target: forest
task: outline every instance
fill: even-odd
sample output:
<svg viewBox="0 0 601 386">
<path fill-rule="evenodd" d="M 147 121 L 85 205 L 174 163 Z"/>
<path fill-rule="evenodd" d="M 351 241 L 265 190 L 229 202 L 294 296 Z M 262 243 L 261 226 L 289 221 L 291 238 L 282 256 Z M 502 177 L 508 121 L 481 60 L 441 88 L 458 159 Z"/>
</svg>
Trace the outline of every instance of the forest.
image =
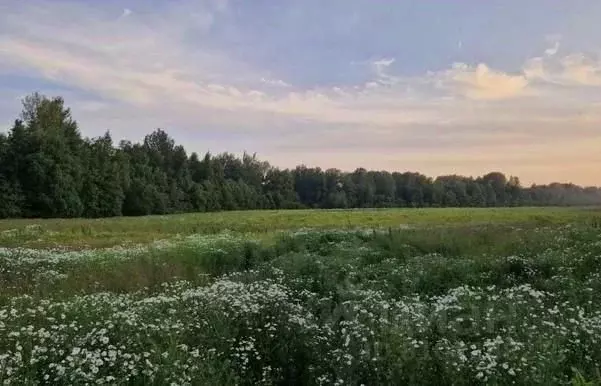
<svg viewBox="0 0 601 386">
<path fill-rule="evenodd" d="M 454 175 L 431 177 L 415 172 L 396 172 L 367 170 L 360 167 L 351 172 L 300 165 L 293 169 L 281 169 L 257 158 L 255 154 L 244 153 L 240 158 L 230 153 L 200 155 L 194 152 L 190 154 L 162 129 L 157 129 L 144 137 L 141 143 L 124 141 L 114 144 L 109 131 L 97 138 L 83 138 L 77 123 L 62 97 L 48 97 L 35 92 L 23 99 L 22 112 L 5 134 L 0 133 L 0 218 L 55 218 L 131 216 L 191 212 L 267 209 L 422 207 L 576 206 L 601 204 L 601 189 L 597 187 L 582 187 L 568 183 L 522 186 L 518 178 L 496 171 L 477 177 Z"/>
</svg>

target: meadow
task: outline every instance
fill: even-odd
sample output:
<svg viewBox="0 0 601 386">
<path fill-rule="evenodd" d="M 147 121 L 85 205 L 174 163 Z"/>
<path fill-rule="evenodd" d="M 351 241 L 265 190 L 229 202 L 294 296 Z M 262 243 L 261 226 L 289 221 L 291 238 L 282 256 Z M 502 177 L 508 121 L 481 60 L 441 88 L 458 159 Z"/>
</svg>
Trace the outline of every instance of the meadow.
<svg viewBox="0 0 601 386">
<path fill-rule="evenodd" d="M 88 219 L 0 220 L 0 246 L 24 246 L 38 248 L 67 247 L 73 249 L 108 247 L 118 245 L 146 243 L 178 236 L 197 234 L 214 234 L 227 231 L 264 237 L 276 232 L 303 229 L 364 229 L 412 226 L 443 226 L 501 224 L 528 224 L 543 225 L 579 222 L 601 217 L 601 208 L 572 208 L 564 207 L 542 208 L 517 207 L 513 208 L 438 208 L 323 210 L 283 210 L 237 211 L 210 213 L 189 213 L 177 215 Z"/>
<path fill-rule="evenodd" d="M 0 220 L 0 383 L 5 384 L 232 385 L 342 385 L 409 384 L 441 385 L 508 384 L 524 385 L 601 384 L 601 213 L 592 208 L 525 208 L 459 209 L 426 209 L 236 212 L 87 220 Z"/>
</svg>

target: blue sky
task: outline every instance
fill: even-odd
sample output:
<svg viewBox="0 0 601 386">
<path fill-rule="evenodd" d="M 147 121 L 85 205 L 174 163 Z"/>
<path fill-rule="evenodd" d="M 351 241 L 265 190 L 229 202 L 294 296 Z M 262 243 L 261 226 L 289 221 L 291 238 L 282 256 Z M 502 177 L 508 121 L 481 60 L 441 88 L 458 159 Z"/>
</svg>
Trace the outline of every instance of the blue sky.
<svg viewBox="0 0 601 386">
<path fill-rule="evenodd" d="M 8 128 L 20 110 L 20 98 L 34 91 L 64 97 L 85 136 L 97 136 L 110 129 L 115 139 L 139 140 L 156 127 L 164 128 L 190 151 L 250 151 L 278 166 L 289 167 L 302 163 L 351 170 L 359 166 L 376 169 L 419 171 L 431 175 L 452 174 L 479 175 L 495 169 L 521 177 L 525 183 L 559 181 L 601 185 L 601 2 L 595 0 L 451 1 L 281 0 L 74 1 L 0 0 L 0 121 Z"/>
</svg>

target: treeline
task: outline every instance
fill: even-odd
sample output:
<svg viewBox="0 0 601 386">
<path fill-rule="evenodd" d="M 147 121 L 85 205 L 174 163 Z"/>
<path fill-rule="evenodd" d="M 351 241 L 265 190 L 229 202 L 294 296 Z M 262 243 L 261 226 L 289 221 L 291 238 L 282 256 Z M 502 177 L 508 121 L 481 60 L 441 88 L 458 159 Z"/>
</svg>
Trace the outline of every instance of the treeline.
<svg viewBox="0 0 601 386">
<path fill-rule="evenodd" d="M 49 98 L 35 93 L 23 99 L 23 111 L 7 134 L 0 134 L 0 217 L 99 217 L 247 209 L 408 207 L 481 207 L 535 205 L 582 205 L 601 204 L 601 189 L 594 187 L 584 188 L 570 184 L 556 184 L 522 187 L 517 177 L 506 178 L 502 173 L 493 172 L 477 178 L 453 175 L 431 178 L 418 173 L 404 172 L 368 171 L 362 168 L 349 173 L 334 169 L 311 168 L 303 166 L 282 170 L 257 159 L 254 155 L 245 154 L 240 158 L 228 153 L 213 155 L 188 154 L 181 145 L 176 145 L 165 131 L 158 129 L 145 137 L 142 143 L 123 141 L 115 146 L 109 133 L 97 138 L 82 138 L 76 122 L 61 97 Z"/>
</svg>

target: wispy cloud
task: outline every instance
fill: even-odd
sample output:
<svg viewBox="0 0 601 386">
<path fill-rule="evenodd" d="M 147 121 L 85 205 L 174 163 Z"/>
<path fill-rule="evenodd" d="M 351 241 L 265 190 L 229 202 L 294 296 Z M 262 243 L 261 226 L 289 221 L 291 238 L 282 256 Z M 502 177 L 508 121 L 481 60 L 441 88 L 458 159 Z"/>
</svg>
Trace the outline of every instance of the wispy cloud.
<svg viewBox="0 0 601 386">
<path fill-rule="evenodd" d="M 260 81 L 267 85 L 273 86 L 284 87 L 288 87 L 292 86 L 288 83 L 280 79 L 261 78 Z"/>
<path fill-rule="evenodd" d="M 551 56 L 555 55 L 559 51 L 560 45 L 560 43 L 559 42 L 555 42 L 553 46 L 554 47 L 547 48 L 545 51 L 545 55 Z"/>
<path fill-rule="evenodd" d="M 121 15 L 122 19 L 123 17 L 127 17 L 131 15 L 132 13 L 132 11 L 128 8 L 124 8 L 122 13 Z"/>
<path fill-rule="evenodd" d="M 395 62 L 395 58 L 390 58 L 386 59 L 381 59 L 373 61 L 372 64 L 375 70 L 376 74 L 380 76 L 385 75 L 385 69 L 387 68 Z"/>
<path fill-rule="evenodd" d="M 557 86 L 572 86 L 601 87 L 601 57 L 596 57 L 587 56 L 581 53 L 573 53 L 566 56 L 558 58 L 542 57 L 538 57 L 530 59 L 525 66 L 525 73 L 531 79 Z M 559 93 L 562 89 L 556 89 Z"/>
<path fill-rule="evenodd" d="M 559 148 L 574 146 L 584 149 L 601 142 L 598 129 L 601 123 L 601 63 L 598 58 L 583 53 L 561 54 L 557 42 L 509 73 L 485 63 L 462 63 L 409 75 L 400 72 L 403 59 L 383 56 L 369 62 L 365 69 L 367 81 L 354 84 L 325 84 L 309 88 L 299 86 L 274 74 L 274 68 L 258 68 L 236 58 L 236 44 L 216 44 L 213 33 L 228 31 L 225 26 L 234 11 L 226 1 L 182 1 L 160 5 L 161 9 L 143 9 L 143 2 L 127 9 L 65 1 L 20 3 L 0 14 L 0 70 L 4 73 L 34 76 L 98 96 L 103 101 L 67 100 L 84 127 L 92 127 L 95 132 L 116 126 L 121 137 L 131 137 L 160 125 L 174 127 L 175 133 L 185 140 L 211 128 L 224 132 L 234 132 L 240 138 L 255 138 L 259 151 L 280 163 L 293 164 L 305 159 L 322 160 L 325 166 L 354 167 L 365 157 L 372 160 L 371 167 L 405 168 L 409 165 L 420 170 L 420 161 L 429 170 L 436 163 L 440 174 L 454 171 L 468 174 L 501 167 L 511 146 L 527 148 L 538 140 L 548 156 L 547 165 L 559 165 L 567 153 Z M 295 136 L 291 142 L 273 138 L 285 134 Z M 519 174 L 519 163 L 507 162 L 515 173 Z M 581 150 L 569 153 L 569 157 L 583 157 Z M 326 154 L 339 154 L 337 159 L 328 159 Z M 362 152 L 366 157 L 347 156 Z M 296 151 L 305 155 L 290 158 Z"/>
</svg>

